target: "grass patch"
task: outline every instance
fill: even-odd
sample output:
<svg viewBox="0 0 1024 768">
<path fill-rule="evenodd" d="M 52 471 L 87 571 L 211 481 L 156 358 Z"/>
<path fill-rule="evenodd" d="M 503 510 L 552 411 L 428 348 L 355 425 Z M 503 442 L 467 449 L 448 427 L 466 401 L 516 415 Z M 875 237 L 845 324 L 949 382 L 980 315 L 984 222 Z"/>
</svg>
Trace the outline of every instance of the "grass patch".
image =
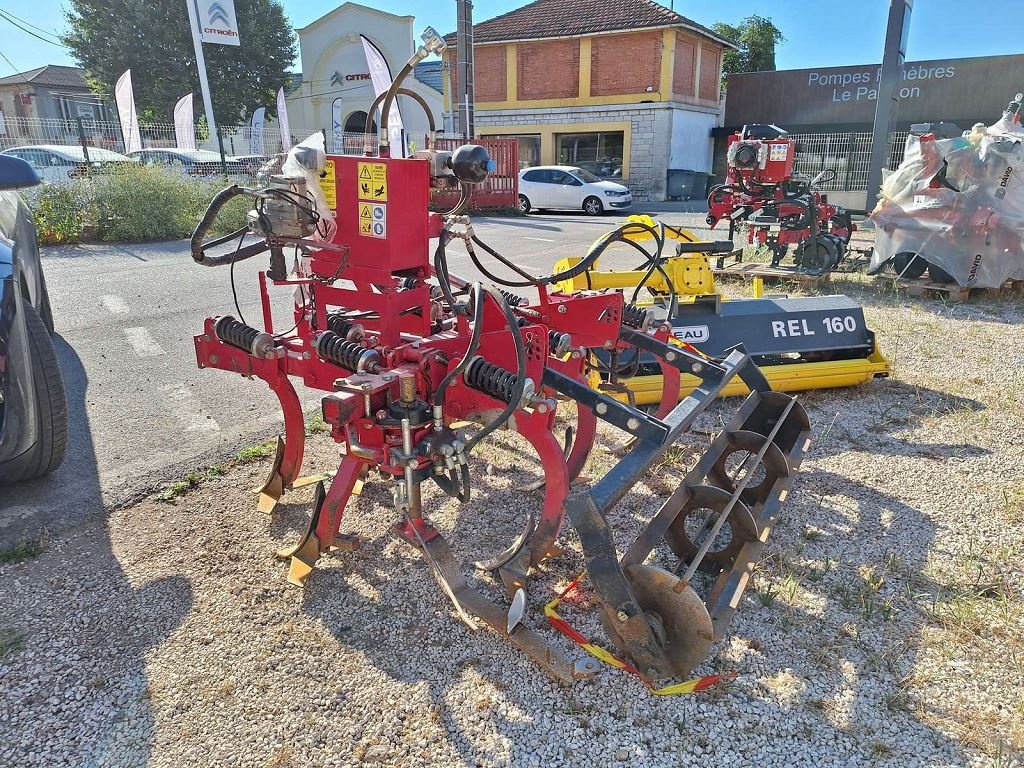
<svg viewBox="0 0 1024 768">
<path fill-rule="evenodd" d="M 35 558 L 43 552 L 44 548 L 41 540 L 26 540 L 6 549 L 0 551 L 0 564 L 11 564 L 18 563 Z"/>
<path fill-rule="evenodd" d="M 8 656 L 18 652 L 24 648 L 24 636 L 13 628 L 8 627 L 4 627 L 0 629 L 0 659 L 4 659 Z"/>
<path fill-rule="evenodd" d="M 244 448 L 237 453 L 234 458 L 235 463 L 240 464 L 246 464 L 273 456 L 276 449 L 276 440 L 272 440 Z"/>
</svg>

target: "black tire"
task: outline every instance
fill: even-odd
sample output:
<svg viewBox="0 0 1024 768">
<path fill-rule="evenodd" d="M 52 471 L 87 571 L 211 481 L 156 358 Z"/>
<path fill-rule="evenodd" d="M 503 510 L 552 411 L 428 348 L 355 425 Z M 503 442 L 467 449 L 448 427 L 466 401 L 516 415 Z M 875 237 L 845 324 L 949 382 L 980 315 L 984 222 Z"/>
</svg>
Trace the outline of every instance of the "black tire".
<svg viewBox="0 0 1024 768">
<path fill-rule="evenodd" d="M 525 195 L 521 194 L 518 197 L 518 203 L 520 212 L 527 214 L 531 211 L 531 204 L 528 198 Z"/>
<path fill-rule="evenodd" d="M 955 278 L 949 273 L 935 264 L 929 262 L 928 267 L 929 278 L 936 283 L 951 284 L 956 282 Z"/>
<path fill-rule="evenodd" d="M 598 198 L 594 196 L 588 196 L 583 202 L 582 210 L 588 215 L 593 216 L 601 216 L 604 212 L 604 207 L 602 201 Z"/>
<path fill-rule="evenodd" d="M 41 277 L 42 297 L 40 315 L 43 322 L 51 336 L 55 333 L 55 329 L 52 308 L 45 279 L 45 277 Z"/>
<path fill-rule="evenodd" d="M 897 275 L 909 279 L 917 279 L 923 276 L 928 267 L 928 263 L 914 252 L 900 252 L 895 255 L 892 260 L 892 265 L 894 270 Z"/>
<path fill-rule="evenodd" d="M 0 466 L 0 475 L 5 483 L 14 483 L 42 476 L 56 469 L 63 461 L 68 439 L 68 412 L 65 388 L 55 349 L 47 328 L 35 309 L 27 301 L 23 306 L 30 350 L 37 419 L 40 430 L 36 444 L 24 454 Z"/>
</svg>

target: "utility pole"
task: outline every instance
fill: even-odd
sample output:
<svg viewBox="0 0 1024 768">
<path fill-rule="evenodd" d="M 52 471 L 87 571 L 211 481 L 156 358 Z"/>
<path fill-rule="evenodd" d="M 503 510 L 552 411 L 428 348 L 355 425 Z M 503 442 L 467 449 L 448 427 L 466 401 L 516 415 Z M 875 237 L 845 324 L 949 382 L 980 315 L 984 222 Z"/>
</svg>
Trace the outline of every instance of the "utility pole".
<svg viewBox="0 0 1024 768">
<path fill-rule="evenodd" d="M 195 0 L 185 0 L 188 10 L 191 30 L 198 70 L 204 107 L 206 114 L 209 138 L 213 139 L 219 137 L 213 109 L 211 96 L 202 44 L 201 34 L 198 11 Z"/>
<path fill-rule="evenodd" d="M 466 141 L 475 139 L 475 93 L 473 76 L 474 68 L 474 40 L 472 14 L 473 4 L 472 0 L 457 0 L 457 41 L 456 45 L 457 65 L 456 69 L 458 86 L 456 96 L 458 107 L 458 128 Z"/>
<path fill-rule="evenodd" d="M 888 165 L 888 139 L 891 132 L 899 102 L 899 96 L 903 73 L 913 0 L 890 0 L 884 52 L 880 74 L 872 138 L 872 150 L 867 185 L 866 210 L 870 212 L 876 204 L 882 179 L 882 170 Z"/>
</svg>

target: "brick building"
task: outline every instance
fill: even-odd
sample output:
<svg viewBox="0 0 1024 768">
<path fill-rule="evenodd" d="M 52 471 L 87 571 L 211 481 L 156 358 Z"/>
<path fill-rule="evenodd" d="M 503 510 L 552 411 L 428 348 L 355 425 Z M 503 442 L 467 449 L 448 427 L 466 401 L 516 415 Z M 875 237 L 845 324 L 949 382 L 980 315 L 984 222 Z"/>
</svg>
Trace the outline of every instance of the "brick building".
<svg viewBox="0 0 1024 768">
<path fill-rule="evenodd" d="M 519 139 L 521 165 L 570 164 L 627 184 L 639 200 L 664 200 L 669 170 L 694 172 L 698 184 L 712 170 L 712 130 L 719 122 L 722 49 L 735 46 L 708 29 L 651 0 L 540 0 L 474 26 L 476 134 Z M 446 108 L 451 110 L 451 94 L 456 92 L 455 35 L 448 35 L 444 66 L 450 74 L 446 81 Z"/>
</svg>

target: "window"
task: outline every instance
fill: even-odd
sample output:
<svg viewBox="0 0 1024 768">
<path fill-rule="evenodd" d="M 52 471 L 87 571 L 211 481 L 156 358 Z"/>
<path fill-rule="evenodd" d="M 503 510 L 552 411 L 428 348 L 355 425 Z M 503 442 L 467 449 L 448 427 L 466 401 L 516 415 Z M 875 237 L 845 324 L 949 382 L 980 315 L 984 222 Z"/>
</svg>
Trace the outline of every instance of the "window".
<svg viewBox="0 0 1024 768">
<path fill-rule="evenodd" d="M 601 178 L 622 178 L 624 135 L 622 131 L 617 132 L 606 132 L 561 134 L 557 136 L 557 148 L 558 160 L 560 164 L 577 166 Z"/>
<path fill-rule="evenodd" d="M 562 171 L 555 170 L 550 172 L 552 174 L 550 183 L 566 186 L 582 186 L 581 182 L 570 174 Z"/>
<path fill-rule="evenodd" d="M 601 179 L 583 168 L 577 168 L 572 172 L 577 176 L 585 183 L 593 183 L 600 182 Z"/>
<path fill-rule="evenodd" d="M 344 128 L 344 133 L 357 133 L 361 134 L 365 132 L 365 126 L 367 118 L 367 112 L 363 111 L 357 111 L 349 115 L 345 121 Z M 372 133 L 376 133 L 378 129 L 375 119 L 372 123 Z"/>
<path fill-rule="evenodd" d="M 520 170 L 530 167 L 540 165 L 541 137 L 537 134 L 529 134 L 527 135 L 494 135 L 489 138 L 502 139 L 516 139 L 518 143 L 518 164 Z"/>
<path fill-rule="evenodd" d="M 548 170 L 533 170 L 524 174 L 523 179 L 525 181 L 535 183 L 551 183 L 551 176 L 552 172 Z"/>
</svg>

